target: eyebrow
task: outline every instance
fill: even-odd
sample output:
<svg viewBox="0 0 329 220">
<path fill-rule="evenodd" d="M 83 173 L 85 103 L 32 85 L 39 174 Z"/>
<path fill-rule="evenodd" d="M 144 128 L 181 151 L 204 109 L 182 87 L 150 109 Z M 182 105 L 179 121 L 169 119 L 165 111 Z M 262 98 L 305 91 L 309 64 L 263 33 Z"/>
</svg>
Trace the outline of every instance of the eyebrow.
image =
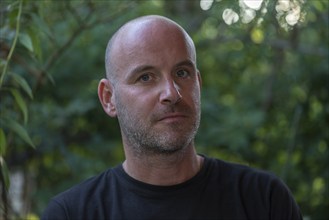
<svg viewBox="0 0 329 220">
<path fill-rule="evenodd" d="M 134 79 L 134 77 L 140 73 L 145 72 L 152 70 L 156 69 L 155 68 L 154 66 L 150 65 L 140 65 L 142 66 L 138 66 L 134 68 L 126 75 L 125 80 L 129 81 Z"/>
<path fill-rule="evenodd" d="M 130 75 L 133 75 L 137 73 L 144 72 L 146 71 L 155 69 L 155 67 L 151 65 L 140 65 L 142 66 L 138 66 L 131 71 L 130 70 Z"/>
<path fill-rule="evenodd" d="M 185 60 L 183 61 L 178 63 L 173 67 L 176 68 L 182 66 L 188 66 L 194 69 L 196 69 L 196 67 L 195 63 L 190 60 Z"/>
</svg>

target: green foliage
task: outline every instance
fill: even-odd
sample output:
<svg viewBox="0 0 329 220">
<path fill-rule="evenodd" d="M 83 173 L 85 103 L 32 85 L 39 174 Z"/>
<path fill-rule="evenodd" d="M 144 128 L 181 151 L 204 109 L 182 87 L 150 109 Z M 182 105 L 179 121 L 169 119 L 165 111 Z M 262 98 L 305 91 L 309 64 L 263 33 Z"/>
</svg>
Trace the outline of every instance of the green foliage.
<svg viewBox="0 0 329 220">
<path fill-rule="evenodd" d="M 241 1 L 208 1 L 209 8 L 200 9 L 200 1 L 181 0 L 177 1 L 56 1 L 1 1 L 1 12 L 0 95 L 1 99 L 0 110 L 0 141 L 1 185 L 8 188 L 10 171 L 18 169 L 24 171 L 26 176 L 33 179 L 32 184 L 25 183 L 26 200 L 32 209 L 25 211 L 40 214 L 52 196 L 85 179 L 121 162 L 124 158 L 118 125 L 116 121 L 107 117 L 98 101 L 97 92 L 98 80 L 104 76 L 104 51 L 108 40 L 117 28 L 130 19 L 145 14 L 160 14 L 172 18 L 186 28 L 194 40 L 197 48 L 198 66 L 202 76 L 202 120 L 197 140 L 198 151 L 207 155 L 250 165 L 273 172 L 282 178 L 292 191 L 306 219 L 325 219 L 328 215 L 328 184 L 329 180 L 328 143 L 329 102 L 328 97 L 328 1 L 286 1 L 286 6 L 280 1 L 263 0 L 258 9 L 249 8 Z M 292 12 L 300 16 L 295 21 Z"/>
<path fill-rule="evenodd" d="M 28 44 L 28 35 L 22 33 L 20 28 L 21 24 L 21 17 L 23 5 L 23 1 L 19 1 L 7 6 L 15 8 L 8 18 L 2 21 L 1 30 L 1 41 L 11 40 L 9 36 L 14 36 L 10 46 L 4 46 L 3 52 L 7 52 L 7 56 L 1 59 L 0 91 L 2 96 L 1 115 L 0 121 L 2 128 L 3 126 L 6 130 L 1 129 L 1 136 L 0 147 L 1 151 L 0 158 L 1 174 L 0 172 L 1 180 L 1 184 L 4 190 L 9 188 L 9 180 L 8 169 L 4 157 L 5 157 L 6 149 L 9 144 L 6 139 L 5 132 L 9 133 L 14 132 L 31 146 L 34 146 L 25 128 L 19 123 L 19 119 L 13 120 L 12 117 L 15 117 L 16 109 L 17 107 L 23 116 L 23 121 L 25 125 L 28 120 L 28 111 L 26 103 L 21 93 L 21 88 L 30 94 L 30 98 L 32 95 L 31 89 L 24 79 L 14 72 L 9 72 L 10 63 L 18 42 L 21 42 L 25 47 L 29 47 L 30 50 L 34 48 Z M 3 94 L 7 94 L 11 93 L 12 97 L 10 97 L 3 99 Z M 7 80 L 10 76 L 12 78 Z M 15 26 L 12 24 L 15 23 Z"/>
</svg>

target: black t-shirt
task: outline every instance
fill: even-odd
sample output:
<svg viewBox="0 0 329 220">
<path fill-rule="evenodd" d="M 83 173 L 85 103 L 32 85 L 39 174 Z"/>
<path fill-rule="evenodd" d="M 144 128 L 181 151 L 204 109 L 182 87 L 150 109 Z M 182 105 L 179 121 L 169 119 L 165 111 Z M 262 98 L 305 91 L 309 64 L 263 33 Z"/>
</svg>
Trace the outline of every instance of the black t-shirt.
<svg viewBox="0 0 329 220">
<path fill-rule="evenodd" d="M 54 197 L 43 214 L 42 219 L 47 220 L 53 219 L 60 220 L 69 219 L 73 220 L 88 219 L 111 219 L 115 220 L 126 219 L 138 220 L 155 219 L 201 219 L 205 220 L 212 219 L 234 220 L 251 219 L 258 219 L 262 220 L 269 219 L 285 220 L 290 219 L 302 219 L 299 209 L 287 187 L 274 175 L 245 166 L 226 162 L 216 159 L 205 157 L 204 164 L 200 172 L 188 181 L 177 185 L 169 186 L 155 186 L 138 181 L 129 176 L 123 169 L 122 165 L 119 165 L 83 182 L 76 186 Z"/>
</svg>

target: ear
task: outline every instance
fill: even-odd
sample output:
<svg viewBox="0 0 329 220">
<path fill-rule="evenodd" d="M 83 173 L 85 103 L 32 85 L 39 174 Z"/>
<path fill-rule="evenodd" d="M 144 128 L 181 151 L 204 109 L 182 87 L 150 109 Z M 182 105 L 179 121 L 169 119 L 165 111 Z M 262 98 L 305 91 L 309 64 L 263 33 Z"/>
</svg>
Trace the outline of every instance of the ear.
<svg viewBox="0 0 329 220">
<path fill-rule="evenodd" d="M 202 88 L 202 78 L 200 73 L 198 69 L 197 73 L 198 81 L 199 81 L 200 91 Z"/>
<path fill-rule="evenodd" d="M 116 110 L 114 100 L 113 90 L 113 86 L 109 80 L 107 79 L 101 79 L 98 86 L 98 96 L 104 110 L 110 117 L 116 117 Z"/>
</svg>

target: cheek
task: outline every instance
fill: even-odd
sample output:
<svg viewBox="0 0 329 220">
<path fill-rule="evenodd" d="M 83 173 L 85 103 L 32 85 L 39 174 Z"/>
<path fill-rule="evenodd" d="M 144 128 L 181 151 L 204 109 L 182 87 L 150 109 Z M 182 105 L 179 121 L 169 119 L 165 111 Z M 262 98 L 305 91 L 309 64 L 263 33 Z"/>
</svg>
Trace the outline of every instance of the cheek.
<svg viewBox="0 0 329 220">
<path fill-rule="evenodd" d="M 117 106 L 123 110 L 127 112 L 131 115 L 143 117 L 141 116 L 146 115 L 152 110 L 152 105 L 154 102 L 155 98 L 150 91 L 142 91 L 139 89 L 123 89 L 119 91 L 118 91 L 116 99 Z"/>
<path fill-rule="evenodd" d="M 192 99 L 190 100 L 197 105 L 200 104 L 200 89 L 199 84 L 195 83 L 195 84 L 188 86 L 184 89 L 186 95 L 185 96 L 190 98 L 188 99 Z"/>
<path fill-rule="evenodd" d="M 194 88 L 190 94 L 190 103 L 191 101 L 190 105 L 192 105 L 196 114 L 198 114 L 201 110 L 201 97 L 200 90 L 197 88 L 195 88 L 195 90 Z"/>
</svg>

